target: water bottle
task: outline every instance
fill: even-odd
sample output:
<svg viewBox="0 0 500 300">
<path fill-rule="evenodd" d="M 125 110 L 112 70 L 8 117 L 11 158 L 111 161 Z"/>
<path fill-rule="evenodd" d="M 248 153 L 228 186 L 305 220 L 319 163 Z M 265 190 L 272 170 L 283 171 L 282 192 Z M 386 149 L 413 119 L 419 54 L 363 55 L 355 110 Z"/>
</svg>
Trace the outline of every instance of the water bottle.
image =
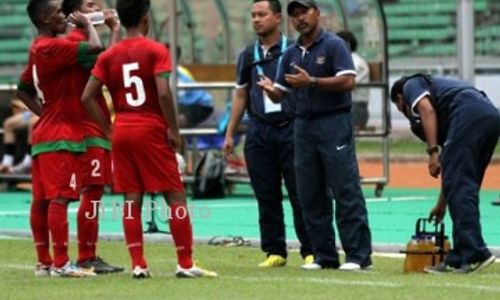
<svg viewBox="0 0 500 300">
<path fill-rule="evenodd" d="M 103 11 L 97 11 L 99 12 L 95 12 L 86 14 L 86 15 L 90 20 L 93 26 L 98 25 L 104 24 L 105 20 L 104 13 Z"/>
<path fill-rule="evenodd" d="M 86 15 L 90 20 L 92 24 L 92 25 L 96 26 L 97 25 L 101 25 L 105 23 L 105 19 L 110 16 L 115 17 L 113 18 L 118 18 L 116 10 L 111 9 L 107 9 L 107 10 L 100 11 L 86 14 Z"/>
</svg>

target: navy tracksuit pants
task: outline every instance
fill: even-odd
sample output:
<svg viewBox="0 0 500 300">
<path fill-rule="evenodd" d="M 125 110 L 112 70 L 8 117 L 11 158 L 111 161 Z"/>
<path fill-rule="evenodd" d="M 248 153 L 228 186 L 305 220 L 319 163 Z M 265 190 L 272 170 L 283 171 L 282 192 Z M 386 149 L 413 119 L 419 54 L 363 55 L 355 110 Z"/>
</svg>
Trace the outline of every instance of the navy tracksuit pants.
<svg viewBox="0 0 500 300">
<path fill-rule="evenodd" d="M 451 266 L 457 268 L 464 264 L 469 264 L 483 261 L 491 255 L 483 239 L 481 230 L 479 206 L 479 193 L 484 175 L 498 141 L 500 133 L 500 113 L 482 93 L 471 89 L 463 91 L 456 95 L 454 101 L 450 105 L 449 128 L 441 157 L 443 188 L 444 195 L 447 201 L 449 211 L 453 224 L 453 249 L 446 258 L 446 263 Z"/>
<path fill-rule="evenodd" d="M 282 126 L 268 124 L 251 120 L 248 125 L 244 150 L 248 171 L 252 186 L 258 202 L 261 249 L 269 255 L 273 254 L 287 257 L 287 252 L 283 206 L 282 179 L 283 177 L 287 189 L 292 210 L 295 230 L 297 237 L 301 244 L 300 252 L 303 257 L 312 254 L 311 244 L 304 224 L 301 207 L 297 195 L 294 167 L 293 120 Z"/>
<path fill-rule="evenodd" d="M 305 221 L 312 244 L 316 262 L 325 267 L 337 268 L 339 264 L 339 259 L 335 241 L 335 234 L 333 226 L 333 214 L 335 210 L 335 219 L 341 242 L 346 255 L 346 262 L 358 263 L 363 267 L 371 266 L 371 234 L 368 223 L 367 209 L 361 189 L 353 135 L 351 115 L 347 113 L 323 115 L 306 119 L 295 119 L 295 161 L 298 191 L 299 198 L 302 206 Z M 335 208 L 332 206 L 334 198 Z"/>
</svg>

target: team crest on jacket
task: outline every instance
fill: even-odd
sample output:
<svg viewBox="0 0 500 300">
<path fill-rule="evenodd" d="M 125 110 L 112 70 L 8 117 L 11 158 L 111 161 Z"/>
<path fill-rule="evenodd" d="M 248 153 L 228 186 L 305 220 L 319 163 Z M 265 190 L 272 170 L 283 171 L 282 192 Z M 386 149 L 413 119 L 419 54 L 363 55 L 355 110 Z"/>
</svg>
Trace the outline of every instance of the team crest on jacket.
<svg viewBox="0 0 500 300">
<path fill-rule="evenodd" d="M 316 64 L 321 65 L 325 63 L 326 59 L 326 57 L 322 55 L 321 56 L 317 56 L 316 60 Z"/>
</svg>

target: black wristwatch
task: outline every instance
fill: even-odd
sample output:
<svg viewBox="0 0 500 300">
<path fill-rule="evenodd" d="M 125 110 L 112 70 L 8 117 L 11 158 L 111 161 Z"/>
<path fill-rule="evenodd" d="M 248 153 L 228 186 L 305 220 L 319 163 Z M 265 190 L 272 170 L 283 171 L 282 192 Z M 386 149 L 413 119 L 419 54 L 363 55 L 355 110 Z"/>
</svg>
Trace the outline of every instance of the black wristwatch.
<svg viewBox="0 0 500 300">
<path fill-rule="evenodd" d="M 309 87 L 317 87 L 317 78 L 312 76 L 310 76 L 309 79 Z"/>
<path fill-rule="evenodd" d="M 428 155 L 432 155 L 434 153 L 438 153 L 439 151 L 439 146 L 435 145 L 437 146 L 428 147 L 426 150 L 426 151 Z"/>
</svg>

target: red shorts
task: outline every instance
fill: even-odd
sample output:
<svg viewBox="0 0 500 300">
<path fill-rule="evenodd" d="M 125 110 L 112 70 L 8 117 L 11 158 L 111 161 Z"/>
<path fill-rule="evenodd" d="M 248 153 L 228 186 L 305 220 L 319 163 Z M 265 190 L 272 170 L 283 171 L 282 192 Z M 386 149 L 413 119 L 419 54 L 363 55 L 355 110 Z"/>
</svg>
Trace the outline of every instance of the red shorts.
<svg viewBox="0 0 500 300">
<path fill-rule="evenodd" d="M 80 156 L 79 172 L 79 176 L 81 179 L 81 183 L 82 187 L 93 185 L 111 185 L 111 156 L 108 150 L 102 148 L 96 147 L 89 147 L 85 153 Z"/>
<path fill-rule="evenodd" d="M 33 196 L 34 200 L 49 200 L 59 198 L 63 198 L 73 200 L 79 200 L 80 184 L 79 179 L 77 175 L 79 158 L 79 154 L 66 151 L 59 151 L 57 152 L 48 152 L 39 154 L 34 157 L 32 167 L 32 174 Z"/>
<path fill-rule="evenodd" d="M 175 153 L 167 143 L 167 135 L 165 130 L 161 130 L 156 127 L 142 127 L 115 127 L 112 139 L 113 185 L 115 191 L 123 193 L 138 192 L 138 193 L 149 192 L 179 192 L 184 190 L 179 171 Z"/>
</svg>

